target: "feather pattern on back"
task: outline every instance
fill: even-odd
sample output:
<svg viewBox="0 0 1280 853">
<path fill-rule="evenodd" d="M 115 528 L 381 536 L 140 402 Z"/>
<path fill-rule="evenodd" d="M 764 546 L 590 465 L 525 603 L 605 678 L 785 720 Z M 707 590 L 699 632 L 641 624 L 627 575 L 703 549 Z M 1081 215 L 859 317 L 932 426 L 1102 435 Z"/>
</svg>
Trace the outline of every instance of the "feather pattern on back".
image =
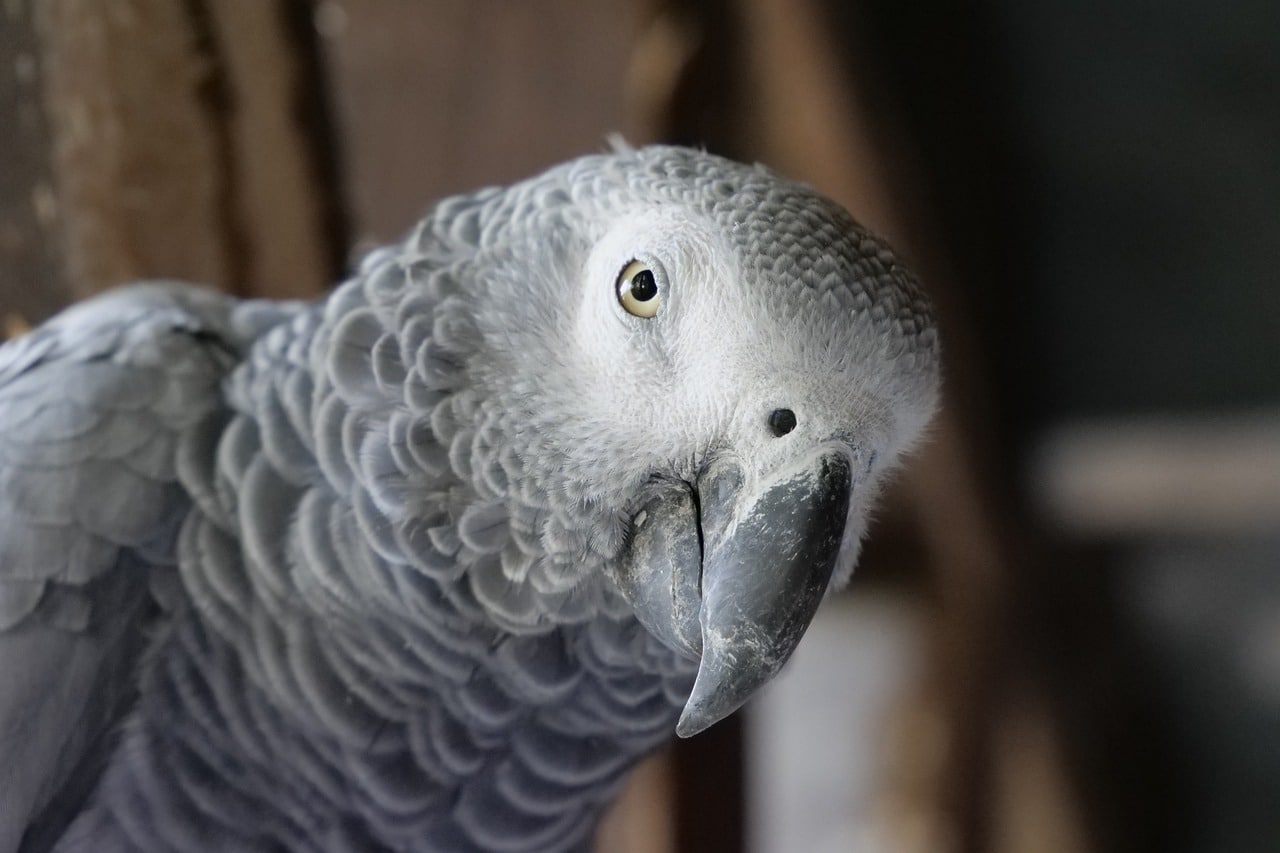
<svg viewBox="0 0 1280 853">
<path fill-rule="evenodd" d="M 230 301 L 193 289 L 155 285 L 127 289 L 75 308 L 0 351 L 0 549 L 0 756 L 0 849 L 15 849 L 27 822 L 36 822 L 31 838 L 56 829 L 63 812 L 79 806 L 110 746 L 107 731 L 128 708 L 136 692 L 134 672 L 150 627 L 175 586 L 174 543 L 190 503 L 176 479 L 174 452 L 180 436 L 221 405 L 220 383 L 243 347 L 280 309 L 264 307 L 236 309 Z"/>
</svg>

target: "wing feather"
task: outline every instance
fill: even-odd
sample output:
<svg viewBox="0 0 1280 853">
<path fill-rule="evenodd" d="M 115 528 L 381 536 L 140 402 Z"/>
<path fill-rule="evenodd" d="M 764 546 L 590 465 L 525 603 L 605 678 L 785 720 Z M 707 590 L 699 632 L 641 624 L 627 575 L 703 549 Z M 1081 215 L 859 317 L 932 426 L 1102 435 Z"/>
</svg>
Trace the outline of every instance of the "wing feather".
<svg viewBox="0 0 1280 853">
<path fill-rule="evenodd" d="M 145 648 L 146 626 L 161 610 L 149 591 L 154 573 L 172 571 L 175 535 L 192 502 L 175 481 L 179 437 L 194 430 L 221 428 L 222 381 L 252 337 L 283 315 L 255 308 L 238 319 L 239 302 L 177 285 L 143 285 L 117 291 L 77 305 L 25 337 L 0 347 L 0 851 L 16 850 L 26 833 L 28 849 L 59 833 L 58 826 L 88 793 L 110 745 L 109 733 L 134 698 L 137 661 Z"/>
</svg>

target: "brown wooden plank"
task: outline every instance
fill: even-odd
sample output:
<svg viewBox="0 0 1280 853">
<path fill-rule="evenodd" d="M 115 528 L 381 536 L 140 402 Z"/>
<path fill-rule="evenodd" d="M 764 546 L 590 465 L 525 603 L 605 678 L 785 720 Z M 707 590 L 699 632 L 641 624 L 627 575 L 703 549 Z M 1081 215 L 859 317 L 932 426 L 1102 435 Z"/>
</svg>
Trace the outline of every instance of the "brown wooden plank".
<svg viewBox="0 0 1280 853">
<path fill-rule="evenodd" d="M 0 337 L 9 337 L 20 332 L 26 323 L 37 322 L 52 313 L 66 298 L 67 284 L 59 254 L 58 207 L 53 183 L 49 131 L 42 106 L 41 89 L 43 75 L 39 40 L 33 18 L 34 0 L 4 3 L 0 10 L 0 129 L 4 155 L 0 160 L 0 317 L 4 325 Z"/>
<path fill-rule="evenodd" d="M 607 133 L 619 131 L 645 136 L 627 116 L 624 89 L 634 39 L 643 20 L 639 0 L 541 0 L 535 3 L 513 3 L 506 0 L 434 0 L 430 3 L 399 0 L 332 0 L 320 4 L 318 15 L 331 64 L 355 230 L 363 241 L 384 241 L 398 237 L 433 200 L 449 194 L 519 179 L 561 160 L 604 148 Z"/>
<path fill-rule="evenodd" d="M 283 298 L 312 296 L 331 285 L 344 260 L 346 238 L 337 197 L 337 179 L 327 159 L 331 153 L 323 117 L 307 114 L 318 105 L 308 88 L 321 84 L 306 60 L 315 34 L 309 30 L 308 2 L 261 2 L 257 0 L 222 0 L 205 4 L 211 38 L 224 76 L 228 102 L 220 120 L 226 123 L 228 178 L 241 257 L 239 292 Z M 290 27 L 290 16 L 302 11 L 302 26 Z"/>
<path fill-rule="evenodd" d="M 192 28 L 185 4 L 174 0 L 48 0 L 38 5 L 47 71 L 46 96 L 53 138 L 66 258 L 74 295 L 79 296 L 140 277 L 169 276 L 231 288 L 237 273 L 228 221 L 226 170 L 220 132 L 206 106 L 212 70 Z"/>
<path fill-rule="evenodd" d="M 288 26 L 306 0 L 232 0 L 216 3 L 205 0 L 51 0 L 38 4 L 43 59 L 47 69 L 44 92 L 53 146 L 62 242 L 74 297 L 131 280 L 164 277 L 195 281 L 245 295 L 299 296 L 316 293 L 332 282 L 338 268 L 336 184 L 327 165 L 324 128 L 308 118 L 317 81 L 298 28 Z"/>
<path fill-rule="evenodd" d="M 670 750 L 665 750 L 644 761 L 633 773 L 621 797 L 603 821 L 596 838 L 596 849 L 602 853 L 672 853 L 676 850 L 675 795 L 675 772 Z"/>
</svg>

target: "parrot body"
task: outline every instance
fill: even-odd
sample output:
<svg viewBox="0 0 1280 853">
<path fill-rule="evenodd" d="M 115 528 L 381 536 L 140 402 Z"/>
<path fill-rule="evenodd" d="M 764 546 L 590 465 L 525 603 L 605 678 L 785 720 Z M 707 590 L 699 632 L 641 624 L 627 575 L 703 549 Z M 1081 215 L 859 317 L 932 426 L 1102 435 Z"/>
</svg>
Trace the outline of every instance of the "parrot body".
<svg viewBox="0 0 1280 853">
<path fill-rule="evenodd" d="M 655 148 L 586 157 L 510 187 L 443 200 L 401 244 L 370 254 L 354 277 L 317 303 L 244 302 L 177 285 L 137 285 L 80 304 L 0 351 L 0 851 L 568 851 L 589 849 L 595 825 L 636 761 L 672 735 L 694 733 L 734 710 L 785 662 L 825 591 L 849 576 L 876 483 L 925 425 L 936 397 L 937 345 L 927 306 L 892 256 L 833 204 L 768 172 L 685 149 Z"/>
</svg>

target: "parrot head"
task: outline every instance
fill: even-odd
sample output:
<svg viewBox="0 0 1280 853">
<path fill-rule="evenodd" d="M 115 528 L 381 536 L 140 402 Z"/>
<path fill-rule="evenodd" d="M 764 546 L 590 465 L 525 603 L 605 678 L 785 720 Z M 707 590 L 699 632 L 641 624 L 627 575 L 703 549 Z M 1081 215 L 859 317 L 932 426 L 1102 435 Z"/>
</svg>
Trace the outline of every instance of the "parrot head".
<svg viewBox="0 0 1280 853">
<path fill-rule="evenodd" d="M 652 634 L 699 667 L 676 731 L 685 736 L 698 732 L 735 710 L 786 663 L 826 592 L 850 577 L 878 485 L 895 461 L 920 435 L 937 403 L 938 349 L 931 311 L 907 270 L 838 205 L 767 170 L 683 148 L 655 147 L 582 158 L 508 191 L 477 229 L 495 231 L 474 299 L 485 358 L 472 362 L 473 379 L 487 386 L 520 467 L 510 493 L 537 504 L 558 534 L 543 533 L 542 542 L 572 541 L 567 562 L 601 576 Z"/>
</svg>

